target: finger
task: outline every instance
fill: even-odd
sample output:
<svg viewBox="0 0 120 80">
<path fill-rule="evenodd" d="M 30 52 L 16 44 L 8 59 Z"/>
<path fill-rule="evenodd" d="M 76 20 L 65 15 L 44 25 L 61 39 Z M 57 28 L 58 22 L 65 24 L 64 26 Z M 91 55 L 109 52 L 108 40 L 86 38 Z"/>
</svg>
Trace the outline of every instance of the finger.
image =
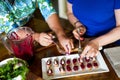
<svg viewBox="0 0 120 80">
<path fill-rule="evenodd" d="M 43 41 L 45 41 L 47 43 L 52 43 L 54 41 L 51 39 L 48 38 L 50 37 L 44 37 Z"/>
<path fill-rule="evenodd" d="M 48 34 L 51 38 L 54 37 L 55 39 L 55 36 L 50 33 Z"/>
<path fill-rule="evenodd" d="M 73 50 L 74 48 L 74 46 L 72 38 L 70 41 L 71 47 Z"/>
<path fill-rule="evenodd" d="M 64 52 L 61 54 L 65 53 L 63 54 L 66 54 L 68 50 L 66 46 L 64 44 L 63 49 L 64 47 Z"/>
<path fill-rule="evenodd" d="M 95 55 L 94 53 L 94 57 L 95 57 L 101 52 L 97 51 Z"/>
<path fill-rule="evenodd" d="M 98 53 L 98 51 L 96 50 L 92 50 L 87 53 L 87 57 L 96 57 Z"/>
<path fill-rule="evenodd" d="M 69 44 L 66 45 L 67 51 L 67 53 L 70 54 L 71 50 L 71 45 Z"/>
<path fill-rule="evenodd" d="M 84 37 L 80 37 L 80 40 L 83 41 L 84 39 Z"/>
<path fill-rule="evenodd" d="M 78 41 L 79 37 L 79 36 L 74 35 L 74 36 Z"/>
<path fill-rule="evenodd" d="M 46 40 L 46 41 L 51 43 L 52 41 L 53 43 L 52 37 L 46 34 L 44 36 L 44 40 Z"/>
<path fill-rule="evenodd" d="M 84 28 L 80 27 L 80 35 L 82 36 L 85 32 Z"/>
<path fill-rule="evenodd" d="M 90 52 L 87 52 L 86 56 L 87 58 L 92 57 L 95 55 L 95 52 L 91 50 L 88 51 Z"/>
<path fill-rule="evenodd" d="M 70 48 L 68 44 L 64 45 L 63 47 L 65 51 L 65 53 L 69 55 L 70 54 L 69 50 L 70 52 Z"/>
<path fill-rule="evenodd" d="M 66 53 L 70 54 L 70 53 L 72 49 L 73 48 L 74 48 L 73 42 L 71 38 L 68 43 L 69 44 L 66 44 L 64 48 Z"/>
<path fill-rule="evenodd" d="M 78 39 L 79 39 L 79 36 L 76 29 L 75 31 L 74 29 L 73 33 L 75 38 Z"/>
<path fill-rule="evenodd" d="M 84 34 L 86 31 L 85 27 L 80 27 L 81 34 L 82 32 Z"/>
<path fill-rule="evenodd" d="M 49 40 L 52 40 L 52 37 L 48 35 L 45 35 L 44 37 Z"/>
<path fill-rule="evenodd" d="M 87 45 L 84 49 L 81 55 L 81 58 L 85 57 L 87 53 L 90 49 L 90 46 Z"/>
<path fill-rule="evenodd" d="M 93 53 L 91 53 L 90 57 L 94 57 L 95 54 Z"/>
<path fill-rule="evenodd" d="M 51 44 L 48 42 L 44 42 L 46 41 L 42 42 L 44 41 L 40 42 L 40 44 L 43 46 L 47 46 Z"/>
<path fill-rule="evenodd" d="M 76 31 L 75 29 L 74 34 L 76 39 L 79 39 L 79 35 L 80 37 L 80 40 L 84 40 L 83 36 L 82 38 L 81 36 L 85 33 L 80 32 L 80 35 L 78 33 L 77 29 Z"/>
</svg>

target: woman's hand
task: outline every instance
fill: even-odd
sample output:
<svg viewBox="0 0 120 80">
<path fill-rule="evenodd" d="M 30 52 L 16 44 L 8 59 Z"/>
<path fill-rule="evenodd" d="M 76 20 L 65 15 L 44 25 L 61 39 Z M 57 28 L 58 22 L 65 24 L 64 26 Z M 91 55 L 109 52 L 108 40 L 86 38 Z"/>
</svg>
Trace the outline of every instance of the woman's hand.
<svg viewBox="0 0 120 80">
<path fill-rule="evenodd" d="M 81 58 L 85 57 L 89 58 L 90 57 L 94 57 L 98 55 L 99 51 L 99 43 L 97 41 L 93 40 L 89 42 L 85 47 L 81 55 Z"/>
<path fill-rule="evenodd" d="M 33 36 L 34 40 L 35 40 L 43 46 L 47 46 L 53 43 L 52 36 L 53 35 L 49 34 L 43 32 L 41 33 L 34 33 Z"/>
<path fill-rule="evenodd" d="M 73 42 L 73 40 L 68 38 L 64 36 L 60 37 L 59 36 L 59 41 L 61 45 L 64 49 L 65 51 L 65 53 L 69 53 L 69 55 L 71 51 L 74 47 Z"/>
<path fill-rule="evenodd" d="M 79 39 L 79 37 L 78 30 L 76 29 L 80 28 L 80 36 L 80 40 L 83 40 L 85 38 L 81 37 L 82 36 L 85 34 L 86 30 L 87 29 L 83 26 L 79 26 L 81 27 L 78 27 L 73 30 L 73 34 L 76 39 Z"/>
</svg>

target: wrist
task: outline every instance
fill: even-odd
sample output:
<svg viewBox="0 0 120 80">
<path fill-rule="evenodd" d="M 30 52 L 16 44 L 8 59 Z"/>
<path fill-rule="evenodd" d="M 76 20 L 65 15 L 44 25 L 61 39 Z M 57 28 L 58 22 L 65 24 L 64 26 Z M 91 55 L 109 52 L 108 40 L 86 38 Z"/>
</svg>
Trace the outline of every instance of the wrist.
<svg viewBox="0 0 120 80">
<path fill-rule="evenodd" d="M 96 38 L 97 39 L 93 39 L 92 42 L 93 42 L 99 47 L 101 47 L 99 40 Z"/>
<path fill-rule="evenodd" d="M 40 34 L 38 33 L 34 33 L 32 34 L 33 40 L 34 40 L 38 42 L 39 42 L 39 40 Z"/>
<path fill-rule="evenodd" d="M 95 39 L 97 40 L 92 40 L 95 41 L 96 44 L 97 42 L 98 50 L 102 50 L 103 49 L 103 45 L 100 44 L 99 40 Z"/>
<path fill-rule="evenodd" d="M 61 40 L 68 37 L 66 35 L 65 33 L 59 33 L 61 34 L 57 34 L 58 41 L 59 40 Z"/>
<path fill-rule="evenodd" d="M 67 35 L 65 34 L 64 30 L 59 30 L 56 32 L 54 33 L 56 34 L 58 38 L 60 38 Z"/>
<path fill-rule="evenodd" d="M 78 27 L 84 26 L 78 21 L 77 21 L 73 23 L 73 26 L 76 28 L 80 28 Z"/>
<path fill-rule="evenodd" d="M 66 37 L 66 35 L 64 34 L 60 34 L 62 35 L 57 35 L 58 39 L 59 40 L 60 40 Z"/>
</svg>

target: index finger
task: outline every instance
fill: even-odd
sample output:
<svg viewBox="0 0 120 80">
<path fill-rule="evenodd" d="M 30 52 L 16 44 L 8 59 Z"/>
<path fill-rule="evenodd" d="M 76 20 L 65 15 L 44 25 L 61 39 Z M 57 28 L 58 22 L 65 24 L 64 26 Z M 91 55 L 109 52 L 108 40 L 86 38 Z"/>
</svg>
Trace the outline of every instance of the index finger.
<svg viewBox="0 0 120 80">
<path fill-rule="evenodd" d="M 82 53 L 81 54 L 81 58 L 85 57 L 89 50 L 90 50 L 90 46 L 87 45 L 84 49 Z"/>
<path fill-rule="evenodd" d="M 66 56 L 67 55 L 71 54 L 70 53 L 71 47 L 67 44 L 64 49 L 65 49 Z"/>
</svg>

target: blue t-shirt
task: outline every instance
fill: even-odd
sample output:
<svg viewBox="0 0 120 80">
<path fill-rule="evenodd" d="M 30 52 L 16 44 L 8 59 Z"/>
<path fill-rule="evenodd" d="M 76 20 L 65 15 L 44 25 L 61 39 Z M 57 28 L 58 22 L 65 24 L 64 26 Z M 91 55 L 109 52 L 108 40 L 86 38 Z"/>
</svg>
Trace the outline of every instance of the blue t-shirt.
<svg viewBox="0 0 120 80">
<path fill-rule="evenodd" d="M 87 30 L 86 35 L 89 36 L 99 36 L 104 34 L 108 32 L 116 26 L 116 24 L 114 12 L 115 9 L 120 9 L 120 0 L 68 0 L 68 2 L 72 4 L 73 13 L 78 20 L 85 26 Z"/>
</svg>

